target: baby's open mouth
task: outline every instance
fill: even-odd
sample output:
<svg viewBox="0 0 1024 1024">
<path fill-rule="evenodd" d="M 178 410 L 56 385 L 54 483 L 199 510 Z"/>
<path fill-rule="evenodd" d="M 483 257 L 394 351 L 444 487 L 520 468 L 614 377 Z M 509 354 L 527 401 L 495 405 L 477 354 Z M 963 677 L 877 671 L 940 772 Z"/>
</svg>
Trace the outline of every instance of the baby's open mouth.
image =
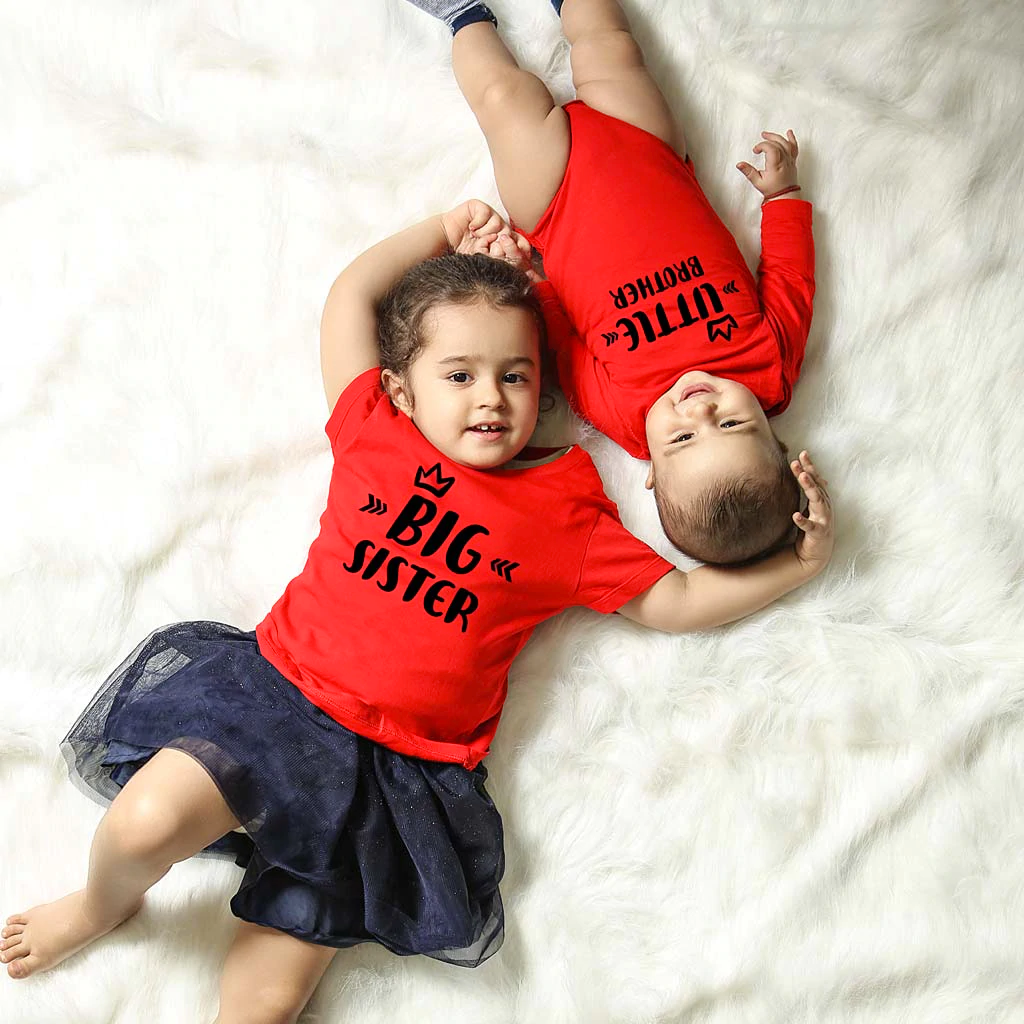
<svg viewBox="0 0 1024 1024">
<path fill-rule="evenodd" d="M 682 402 L 695 395 L 705 393 L 716 393 L 714 388 L 704 383 L 687 386 L 680 395 L 679 401 Z"/>
</svg>

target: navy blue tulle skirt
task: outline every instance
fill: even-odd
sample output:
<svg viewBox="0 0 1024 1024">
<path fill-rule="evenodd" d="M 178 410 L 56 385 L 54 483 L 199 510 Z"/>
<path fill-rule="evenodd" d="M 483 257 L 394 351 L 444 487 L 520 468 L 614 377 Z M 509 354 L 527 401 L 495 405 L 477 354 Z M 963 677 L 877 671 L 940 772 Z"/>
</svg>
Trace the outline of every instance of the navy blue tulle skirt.
<svg viewBox="0 0 1024 1024">
<path fill-rule="evenodd" d="M 503 938 L 503 912 L 498 886 L 504 867 L 501 819 L 485 788 L 486 769 L 424 760 L 396 753 L 346 729 L 315 706 L 259 652 L 255 634 L 214 622 L 185 622 L 158 629 L 145 640 L 108 679 L 63 741 L 62 750 L 74 778 L 108 801 L 157 750 L 167 747 L 186 751 L 206 768 L 245 831 L 229 833 L 207 850 L 232 855 L 246 871 L 230 908 L 238 918 L 284 931 L 306 941 L 340 948 L 372 940 L 401 955 L 421 954 L 471 968 L 497 951 Z"/>
</svg>

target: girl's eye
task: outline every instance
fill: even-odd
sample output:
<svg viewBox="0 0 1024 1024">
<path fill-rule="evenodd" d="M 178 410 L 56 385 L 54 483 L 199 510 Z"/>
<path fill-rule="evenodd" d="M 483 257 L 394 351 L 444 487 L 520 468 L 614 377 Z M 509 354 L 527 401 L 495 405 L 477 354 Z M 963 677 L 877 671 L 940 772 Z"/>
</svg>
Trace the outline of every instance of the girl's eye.
<svg viewBox="0 0 1024 1024">
<path fill-rule="evenodd" d="M 465 371 L 457 371 L 451 374 L 450 374 L 448 379 L 455 383 L 461 384 L 462 383 L 467 383 L 469 379 L 469 374 Z"/>
<path fill-rule="evenodd" d="M 522 383 L 526 381 L 525 375 L 514 372 L 508 372 L 503 377 L 503 382 L 510 384 Z"/>
<path fill-rule="evenodd" d="M 694 436 L 693 433 L 684 433 L 674 438 L 674 443 L 684 442 L 690 440 Z"/>
</svg>

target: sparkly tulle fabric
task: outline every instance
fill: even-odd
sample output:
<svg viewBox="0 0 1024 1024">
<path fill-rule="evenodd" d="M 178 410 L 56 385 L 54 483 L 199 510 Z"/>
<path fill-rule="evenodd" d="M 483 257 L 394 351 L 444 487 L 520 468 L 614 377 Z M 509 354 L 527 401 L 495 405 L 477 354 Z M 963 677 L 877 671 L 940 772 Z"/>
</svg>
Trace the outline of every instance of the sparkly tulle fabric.
<svg viewBox="0 0 1024 1024">
<path fill-rule="evenodd" d="M 310 942 L 341 948 L 372 940 L 401 955 L 422 954 L 456 965 L 474 967 L 498 950 L 503 936 L 503 912 L 498 886 L 504 867 L 501 819 L 484 787 L 487 771 L 401 755 L 351 732 L 314 706 L 259 653 L 255 634 L 214 622 L 184 622 L 158 629 L 139 645 L 101 688 L 64 740 L 61 748 L 74 778 L 108 801 L 156 750 L 167 746 L 187 752 L 207 768 L 246 833 L 229 833 L 207 850 L 232 855 L 246 871 L 230 908 L 241 919 L 282 930 Z"/>
</svg>

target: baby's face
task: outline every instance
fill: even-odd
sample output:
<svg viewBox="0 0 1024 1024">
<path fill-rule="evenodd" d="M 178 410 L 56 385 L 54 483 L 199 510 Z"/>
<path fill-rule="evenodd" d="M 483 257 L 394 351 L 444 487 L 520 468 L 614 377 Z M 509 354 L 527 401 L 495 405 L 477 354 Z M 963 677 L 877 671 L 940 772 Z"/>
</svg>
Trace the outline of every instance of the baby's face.
<svg viewBox="0 0 1024 1024">
<path fill-rule="evenodd" d="M 646 485 L 652 488 L 657 477 L 659 489 L 666 488 L 678 500 L 701 491 L 713 480 L 744 475 L 757 476 L 777 460 L 777 444 L 766 417 L 753 393 L 739 382 L 692 370 L 685 374 L 654 403 L 646 416 L 646 434 L 651 457 L 651 470 Z"/>
<path fill-rule="evenodd" d="M 429 311 L 423 326 L 427 340 L 402 380 L 388 386 L 397 408 L 407 413 L 426 439 L 455 463 L 478 469 L 493 469 L 513 459 L 527 443 L 537 422 L 541 373 L 538 328 L 532 315 L 522 308 L 495 308 L 482 301 L 469 304 L 444 304 Z"/>
</svg>

